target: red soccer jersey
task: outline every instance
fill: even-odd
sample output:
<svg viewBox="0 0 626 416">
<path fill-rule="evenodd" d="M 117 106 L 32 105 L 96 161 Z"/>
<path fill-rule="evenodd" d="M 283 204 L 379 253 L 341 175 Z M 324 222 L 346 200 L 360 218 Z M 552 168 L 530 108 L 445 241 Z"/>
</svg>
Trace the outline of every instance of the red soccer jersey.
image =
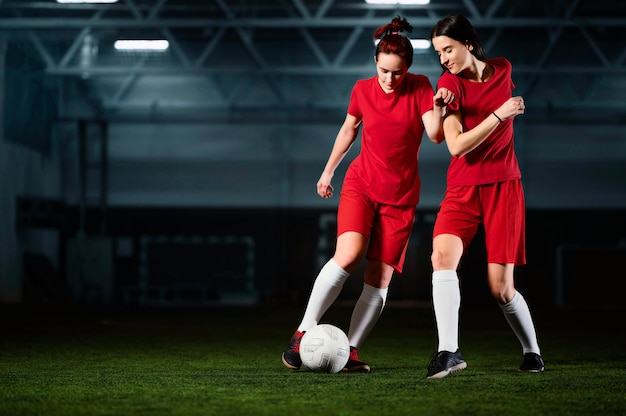
<svg viewBox="0 0 626 416">
<path fill-rule="evenodd" d="M 499 124 L 496 128 L 480 145 L 464 156 L 458 157 L 451 157 L 447 178 L 448 185 L 461 186 L 479 185 L 506 181 L 522 177 L 514 149 L 514 142 L 513 119 L 508 119 Z M 493 76 L 487 81 L 482 83 L 470 81 L 462 77 L 445 72 L 438 81 L 438 88 L 446 88 L 456 95 L 456 100 L 447 107 L 451 110 L 460 110 L 462 117 L 463 131 L 469 131 L 489 116 L 501 105 L 511 97 L 514 86 L 511 77 L 512 67 L 509 61 L 504 58 L 497 58 L 486 61 L 495 69 Z"/>
<path fill-rule="evenodd" d="M 351 163 L 344 180 L 343 189 L 354 187 L 376 202 L 392 205 L 416 205 L 419 200 L 420 185 L 417 159 L 424 130 L 421 115 L 432 109 L 434 91 L 426 76 L 407 73 L 405 79 L 393 93 L 385 93 L 380 86 L 376 76 L 369 79 L 357 81 L 352 92 L 347 112 L 362 121 L 362 137 L 361 152 Z"/>
</svg>

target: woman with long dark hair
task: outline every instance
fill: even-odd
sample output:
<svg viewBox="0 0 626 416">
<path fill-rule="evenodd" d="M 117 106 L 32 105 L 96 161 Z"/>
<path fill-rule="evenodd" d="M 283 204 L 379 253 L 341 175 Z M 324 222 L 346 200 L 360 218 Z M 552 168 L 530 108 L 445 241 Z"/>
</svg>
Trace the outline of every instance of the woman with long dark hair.
<svg viewBox="0 0 626 416">
<path fill-rule="evenodd" d="M 431 37 L 434 49 L 439 55 L 444 72 L 438 82 L 438 88 L 448 89 L 456 98 L 448 106 L 443 126 L 446 144 L 452 156 L 447 175 L 447 188 L 434 226 L 432 262 L 433 267 L 432 296 L 439 341 L 438 349 L 428 365 L 427 378 L 442 378 L 453 372 L 467 368 L 459 349 L 459 324 L 458 317 L 461 300 L 457 268 L 466 249 L 476 233 L 479 225 L 483 224 L 486 238 L 488 283 L 491 292 L 522 346 L 523 360 L 519 370 L 525 372 L 542 372 L 544 368 L 533 321 L 525 299 L 514 287 L 514 267 L 526 264 L 525 241 L 525 209 L 521 175 L 514 148 L 513 119 L 525 111 L 524 99 L 520 96 L 512 97 L 513 83 L 511 78 L 512 66 L 505 58 L 488 59 L 473 26 L 465 17 L 457 15 L 444 18 L 433 27 Z"/>
</svg>

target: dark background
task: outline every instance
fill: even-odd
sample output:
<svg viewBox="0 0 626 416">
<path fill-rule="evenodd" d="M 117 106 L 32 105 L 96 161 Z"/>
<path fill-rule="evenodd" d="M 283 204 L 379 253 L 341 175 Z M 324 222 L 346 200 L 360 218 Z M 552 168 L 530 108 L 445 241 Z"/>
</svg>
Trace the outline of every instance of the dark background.
<svg viewBox="0 0 626 416">
<path fill-rule="evenodd" d="M 626 3 L 604 0 L 559 1 L 433 0 L 426 6 L 371 6 L 360 0 L 308 1 L 173 1 L 127 0 L 111 5 L 64 5 L 51 1 L 0 1 L 0 118 L 0 303 L 12 304 L 213 306 L 217 305 L 302 304 L 316 274 L 333 251 L 337 197 L 326 201 L 317 196 L 314 188 L 345 114 L 350 91 L 355 80 L 374 76 L 372 32 L 398 14 L 414 25 L 413 37 L 428 38 L 432 25 L 447 14 L 462 13 L 472 20 L 490 56 L 506 56 L 512 63 L 516 94 L 524 96 L 528 112 L 516 119 L 516 146 L 526 192 L 528 265 L 517 269 L 517 285 L 531 305 L 603 307 L 622 304 L 616 289 L 626 276 L 621 266 L 626 249 Z M 420 156 L 422 194 L 403 276 L 394 280 L 389 295 L 390 302 L 423 303 L 430 301 L 430 232 L 445 185 L 448 150 L 424 140 Z M 483 240 L 479 233 L 460 269 L 465 304 L 492 302 L 486 287 Z M 121 38 L 166 38 L 171 48 L 163 53 L 115 52 L 112 42 Z M 441 71 L 433 48 L 415 53 L 412 72 L 426 74 L 434 85 Z M 361 287 L 360 269 L 345 287 L 343 299 L 356 299 Z M 348 162 L 359 152 L 356 144 L 332 180 L 338 193 Z"/>
</svg>

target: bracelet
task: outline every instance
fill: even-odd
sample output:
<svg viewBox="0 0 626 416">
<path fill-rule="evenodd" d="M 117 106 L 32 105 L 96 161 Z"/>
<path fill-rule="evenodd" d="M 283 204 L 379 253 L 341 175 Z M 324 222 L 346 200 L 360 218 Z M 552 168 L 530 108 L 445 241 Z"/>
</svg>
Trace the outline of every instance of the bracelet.
<svg viewBox="0 0 626 416">
<path fill-rule="evenodd" d="M 495 112 L 491 113 L 496 117 L 499 122 L 502 122 L 502 120 Z"/>
</svg>

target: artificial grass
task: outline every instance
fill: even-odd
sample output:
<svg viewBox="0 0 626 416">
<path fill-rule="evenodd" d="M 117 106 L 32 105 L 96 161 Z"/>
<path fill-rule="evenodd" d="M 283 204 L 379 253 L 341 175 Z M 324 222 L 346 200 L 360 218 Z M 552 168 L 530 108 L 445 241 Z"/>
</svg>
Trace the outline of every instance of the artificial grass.
<svg viewBox="0 0 626 416">
<path fill-rule="evenodd" d="M 539 311 L 535 317 L 547 370 L 540 374 L 524 374 L 516 371 L 521 361 L 520 348 L 497 308 L 463 308 L 461 324 L 461 347 L 469 368 L 442 380 L 426 380 L 425 367 L 437 343 L 431 309 L 425 308 L 387 308 L 359 355 L 374 368 L 371 374 L 318 374 L 303 370 L 295 372 L 284 368 L 279 358 L 302 312 L 302 307 L 255 307 L 249 308 L 100 310 L 3 308 L 0 348 L 0 415 L 419 415 L 617 415 L 626 413 L 625 382 L 626 359 L 623 330 L 616 330 L 624 311 L 560 310 Z M 351 308 L 333 307 L 324 319 L 346 329 Z"/>
</svg>

